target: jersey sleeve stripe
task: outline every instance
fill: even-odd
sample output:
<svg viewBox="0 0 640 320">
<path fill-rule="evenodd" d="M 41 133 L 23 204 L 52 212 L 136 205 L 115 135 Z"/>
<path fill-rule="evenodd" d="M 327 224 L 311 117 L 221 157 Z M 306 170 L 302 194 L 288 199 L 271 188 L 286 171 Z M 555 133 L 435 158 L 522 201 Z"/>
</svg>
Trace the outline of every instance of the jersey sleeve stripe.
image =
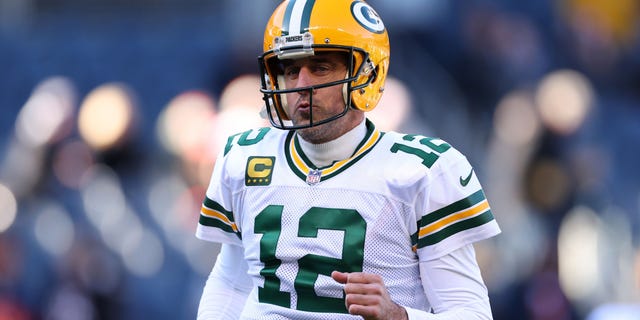
<svg viewBox="0 0 640 320">
<path fill-rule="evenodd" d="M 482 214 L 472 218 L 458 222 L 458 223 L 451 225 L 439 231 L 422 238 L 418 239 L 418 247 L 420 248 L 436 244 L 445 239 L 451 236 L 460 232 L 478 227 L 483 225 L 495 219 L 494 218 L 490 210 L 488 210 Z"/>
<path fill-rule="evenodd" d="M 435 244 L 451 236 L 460 232 L 478 227 L 494 220 L 489 204 L 482 190 L 481 189 L 465 198 L 423 216 L 418 223 L 419 227 L 414 244 L 419 248 Z"/>
<path fill-rule="evenodd" d="M 204 226 L 215 227 L 227 232 L 234 233 L 238 236 L 240 236 L 237 226 L 233 219 L 233 212 L 226 210 L 220 205 L 216 202 L 206 197 L 201 208 L 201 214 L 199 219 L 199 223 Z"/>
<path fill-rule="evenodd" d="M 203 206 L 201 210 L 201 214 L 203 215 L 203 218 L 208 218 L 216 220 L 218 220 L 223 223 L 229 227 L 235 232 L 237 232 L 237 226 L 232 222 L 225 216 L 219 212 L 214 210 L 212 210 Z"/>
<path fill-rule="evenodd" d="M 479 203 L 487 200 L 482 189 L 481 189 L 466 198 L 462 199 L 442 208 L 427 214 L 422 217 L 419 222 L 419 226 L 422 230 L 422 228 L 431 224 L 439 220 L 448 216 L 467 209 L 474 206 Z"/>
<path fill-rule="evenodd" d="M 488 201 L 484 200 L 472 208 L 449 215 L 427 226 L 421 228 L 419 233 L 419 237 L 421 238 L 436 231 L 440 230 L 447 226 L 455 223 L 462 220 L 475 216 L 484 212 L 488 210 L 489 206 Z"/>
</svg>

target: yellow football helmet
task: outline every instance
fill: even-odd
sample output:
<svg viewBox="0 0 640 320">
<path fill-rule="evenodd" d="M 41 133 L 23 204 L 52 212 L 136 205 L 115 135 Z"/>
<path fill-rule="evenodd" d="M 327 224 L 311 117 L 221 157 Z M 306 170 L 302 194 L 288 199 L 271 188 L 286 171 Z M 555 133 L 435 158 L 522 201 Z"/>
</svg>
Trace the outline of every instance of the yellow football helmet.
<svg viewBox="0 0 640 320">
<path fill-rule="evenodd" d="M 261 89 L 271 123 L 274 127 L 284 129 L 296 129 L 318 125 L 334 120 L 344 115 L 351 108 L 366 111 L 374 109 L 382 95 L 389 65 L 390 49 L 387 31 L 381 19 L 374 9 L 361 0 L 285 0 L 274 11 L 266 27 L 264 37 L 264 53 L 258 58 L 262 77 Z M 346 53 L 353 58 L 348 60 L 348 73 L 344 80 L 337 81 L 301 88 L 285 88 L 279 66 L 279 60 L 300 58 L 314 55 L 326 51 L 337 51 Z M 286 99 L 280 96 L 286 93 L 308 91 L 310 95 L 316 89 L 343 84 L 343 93 L 345 104 L 343 112 L 329 118 L 315 121 L 312 116 L 309 125 L 293 125 L 286 112 Z"/>
</svg>

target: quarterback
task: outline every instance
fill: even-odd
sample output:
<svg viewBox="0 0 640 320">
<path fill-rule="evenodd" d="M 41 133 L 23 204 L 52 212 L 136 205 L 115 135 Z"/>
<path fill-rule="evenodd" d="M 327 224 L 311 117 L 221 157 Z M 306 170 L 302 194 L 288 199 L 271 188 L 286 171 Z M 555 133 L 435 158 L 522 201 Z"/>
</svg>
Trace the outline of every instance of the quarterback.
<svg viewBox="0 0 640 320">
<path fill-rule="evenodd" d="M 221 243 L 221 251 L 203 290 L 197 319 L 492 319 L 487 290 L 474 254 L 473 243 L 497 235 L 500 230 L 472 167 L 463 154 L 443 140 L 420 135 L 381 131 L 365 117 L 365 112 L 374 109 L 383 93 L 389 65 L 390 49 L 387 31 L 379 15 L 363 0 L 286 0 L 275 9 L 266 27 L 262 54 L 259 59 L 265 105 L 273 128 L 258 128 L 230 136 L 216 163 L 202 206 L 196 236 L 201 239 Z"/>
</svg>

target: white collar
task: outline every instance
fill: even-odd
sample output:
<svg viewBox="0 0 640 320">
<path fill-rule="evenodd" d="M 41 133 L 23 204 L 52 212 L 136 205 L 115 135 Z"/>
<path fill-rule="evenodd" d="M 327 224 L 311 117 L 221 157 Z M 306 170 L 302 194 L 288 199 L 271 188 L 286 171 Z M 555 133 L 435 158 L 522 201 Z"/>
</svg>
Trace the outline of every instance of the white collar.
<svg viewBox="0 0 640 320">
<path fill-rule="evenodd" d="M 366 135 L 367 131 L 365 119 L 360 124 L 336 139 L 320 144 L 314 144 L 307 141 L 298 136 L 299 145 L 304 153 L 311 162 L 318 167 L 322 167 L 330 165 L 334 162 L 349 158 L 354 152 Z"/>
</svg>

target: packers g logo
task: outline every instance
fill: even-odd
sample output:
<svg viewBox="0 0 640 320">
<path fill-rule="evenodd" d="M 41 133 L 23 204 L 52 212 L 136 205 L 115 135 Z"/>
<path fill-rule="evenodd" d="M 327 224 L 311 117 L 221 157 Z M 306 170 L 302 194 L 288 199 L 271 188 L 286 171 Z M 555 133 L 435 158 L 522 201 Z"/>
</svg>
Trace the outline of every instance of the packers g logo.
<svg viewBox="0 0 640 320">
<path fill-rule="evenodd" d="M 377 33 L 383 33 L 385 29 L 384 25 L 381 18 L 375 10 L 367 4 L 361 1 L 354 1 L 351 6 L 351 11 L 353 16 L 358 23 L 366 29 L 372 32 Z"/>
<path fill-rule="evenodd" d="M 274 161 L 275 163 L 275 157 L 258 157 L 254 156 L 248 158 L 246 167 L 245 180 L 245 186 L 264 186 L 270 184 L 273 171 Z"/>
</svg>

